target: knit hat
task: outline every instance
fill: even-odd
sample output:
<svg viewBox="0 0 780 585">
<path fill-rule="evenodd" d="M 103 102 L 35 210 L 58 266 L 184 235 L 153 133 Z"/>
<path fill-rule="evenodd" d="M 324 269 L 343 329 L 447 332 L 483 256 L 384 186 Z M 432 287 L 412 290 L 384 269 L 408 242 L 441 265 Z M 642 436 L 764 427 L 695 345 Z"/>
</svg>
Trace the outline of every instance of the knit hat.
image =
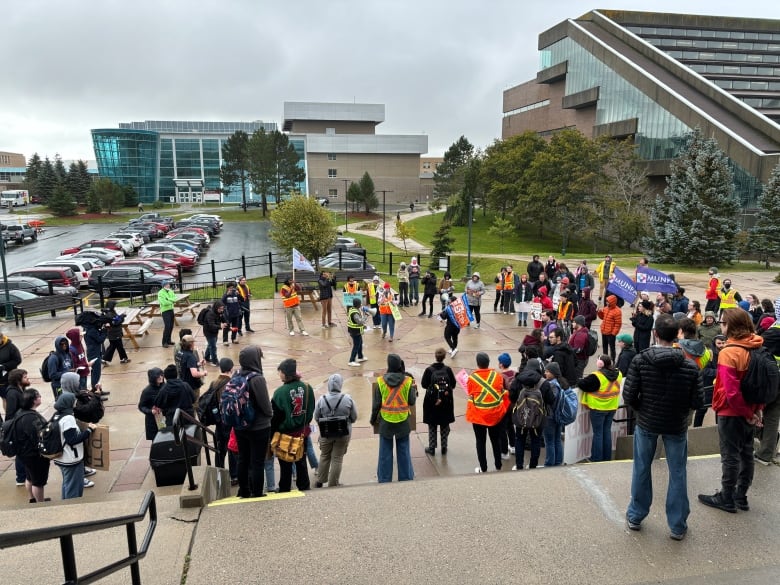
<svg viewBox="0 0 780 585">
<path fill-rule="evenodd" d="M 706 311 L 704 315 L 705 319 L 708 317 L 712 317 L 715 321 L 716 317 L 716 316 L 714 312 L 712 311 Z"/>
<path fill-rule="evenodd" d="M 746 311 L 749 311 L 750 305 L 749 301 L 743 300 L 738 302 L 738 306 L 742 309 Z"/>
<path fill-rule="evenodd" d="M 675 321 L 679 321 L 684 318 L 686 317 L 686 313 L 682 312 L 676 312 L 672 314 Z"/>
<path fill-rule="evenodd" d="M 181 339 L 182 342 L 193 343 L 195 342 L 195 339 L 193 335 L 184 335 Z"/>
<path fill-rule="evenodd" d="M 644 300 L 640 303 L 644 309 L 649 311 L 654 309 L 654 306 L 652 302 L 648 300 Z"/>
<path fill-rule="evenodd" d="M 622 333 L 617 336 L 617 341 L 622 342 L 627 345 L 633 345 L 633 338 L 630 334 L 626 333 Z"/>
<path fill-rule="evenodd" d="M 561 283 L 567 285 L 569 284 L 569 280 L 568 277 L 564 277 L 561 279 Z"/>
<path fill-rule="evenodd" d="M 295 378 L 297 374 L 297 363 L 295 359 L 289 358 L 282 361 L 279 365 L 277 369 L 283 373 L 286 378 Z"/>
<path fill-rule="evenodd" d="M 477 278 L 481 278 L 480 273 L 478 272 L 473 272 L 472 277 L 476 276 Z"/>
<path fill-rule="evenodd" d="M 340 374 L 336 373 L 336 374 L 331 375 L 328 379 L 327 385 L 328 391 L 335 391 L 340 392 L 342 388 L 343 383 L 343 379 Z"/>
<path fill-rule="evenodd" d="M 390 284 L 389 282 L 385 282 L 383 286 L 384 289 L 391 289 Z"/>
<path fill-rule="evenodd" d="M 220 372 L 229 372 L 233 370 L 234 366 L 234 361 L 229 358 L 225 357 L 220 359 L 219 362 Z"/>
<path fill-rule="evenodd" d="M 587 326 L 586 325 L 586 320 L 583 315 L 579 315 L 574 318 L 574 323 L 575 323 L 583 327 Z"/>
<path fill-rule="evenodd" d="M 175 364 L 170 364 L 164 369 L 163 374 L 166 380 L 174 379 L 178 378 L 178 372 L 177 368 Z"/>
<path fill-rule="evenodd" d="M 548 371 L 553 374 L 556 378 L 561 376 L 562 375 L 560 367 L 557 363 L 553 362 L 549 362 L 545 367 L 545 370 Z"/>
<path fill-rule="evenodd" d="M 767 317 L 762 318 L 759 323 L 759 327 L 761 330 L 765 330 L 772 326 L 775 322 L 775 319 L 769 316 L 765 316 Z"/>
<path fill-rule="evenodd" d="M 403 362 L 401 358 L 396 354 L 390 353 L 387 357 L 387 368 L 388 372 L 396 372 L 400 373 L 404 371 L 403 366 Z"/>
<path fill-rule="evenodd" d="M 379 282 L 380 280 L 380 279 L 378 275 L 374 275 L 372 279 L 373 282 Z"/>
<path fill-rule="evenodd" d="M 507 367 L 511 366 L 511 356 L 507 353 L 503 353 L 498 356 L 498 361 L 502 366 Z"/>
</svg>

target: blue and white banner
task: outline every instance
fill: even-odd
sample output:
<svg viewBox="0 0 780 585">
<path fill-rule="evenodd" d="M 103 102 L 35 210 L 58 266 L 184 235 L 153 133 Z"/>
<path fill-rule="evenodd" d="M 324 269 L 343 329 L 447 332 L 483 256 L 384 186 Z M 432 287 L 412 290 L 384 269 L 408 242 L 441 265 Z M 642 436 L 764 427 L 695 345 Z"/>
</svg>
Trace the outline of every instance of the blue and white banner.
<svg viewBox="0 0 780 585">
<path fill-rule="evenodd" d="M 677 283 L 668 275 L 660 271 L 646 267 L 638 266 L 637 271 L 636 291 L 648 291 L 675 294 L 678 288 Z"/>
<path fill-rule="evenodd" d="M 301 270 L 315 272 L 314 268 L 310 262 L 297 250 L 293 247 L 292 254 L 292 260 L 293 270 Z"/>
<path fill-rule="evenodd" d="M 637 293 L 634 281 L 619 268 L 616 267 L 607 287 L 607 292 L 612 293 L 622 298 L 629 303 L 633 303 L 636 298 Z"/>
</svg>

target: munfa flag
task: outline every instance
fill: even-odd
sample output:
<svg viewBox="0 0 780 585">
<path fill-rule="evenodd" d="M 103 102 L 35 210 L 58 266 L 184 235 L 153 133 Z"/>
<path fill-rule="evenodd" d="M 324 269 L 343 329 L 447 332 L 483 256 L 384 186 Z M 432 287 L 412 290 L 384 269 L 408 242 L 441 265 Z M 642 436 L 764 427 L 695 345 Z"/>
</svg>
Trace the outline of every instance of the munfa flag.
<svg viewBox="0 0 780 585">
<path fill-rule="evenodd" d="M 636 277 L 636 291 L 648 291 L 675 294 L 678 289 L 677 283 L 668 275 L 660 271 L 652 269 L 648 267 L 638 266 Z"/>
<path fill-rule="evenodd" d="M 637 295 L 635 284 L 631 278 L 618 268 L 616 267 L 607 287 L 607 292 L 612 293 L 622 298 L 629 303 L 633 303 Z"/>
</svg>

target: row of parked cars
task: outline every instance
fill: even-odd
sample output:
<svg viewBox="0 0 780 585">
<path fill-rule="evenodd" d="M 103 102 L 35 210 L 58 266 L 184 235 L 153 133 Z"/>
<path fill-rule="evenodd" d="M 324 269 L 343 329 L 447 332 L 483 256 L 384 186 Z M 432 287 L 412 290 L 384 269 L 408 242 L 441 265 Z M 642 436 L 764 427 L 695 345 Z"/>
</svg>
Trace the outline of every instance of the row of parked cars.
<svg viewBox="0 0 780 585">
<path fill-rule="evenodd" d="M 155 293 L 167 279 L 177 278 L 179 270 L 193 270 L 213 238 L 218 235 L 223 225 L 222 219 L 215 215 L 197 214 L 174 223 L 173 218 L 155 213 L 148 213 L 130 221 L 128 226 L 113 232 L 104 238 L 92 240 L 63 250 L 57 258 L 38 263 L 34 267 L 13 271 L 8 277 L 8 288 L 15 298 L 11 301 L 23 300 L 31 295 L 59 294 L 76 295 L 80 287 L 102 292 L 103 296 L 115 296 L 123 294 Z"/>
</svg>

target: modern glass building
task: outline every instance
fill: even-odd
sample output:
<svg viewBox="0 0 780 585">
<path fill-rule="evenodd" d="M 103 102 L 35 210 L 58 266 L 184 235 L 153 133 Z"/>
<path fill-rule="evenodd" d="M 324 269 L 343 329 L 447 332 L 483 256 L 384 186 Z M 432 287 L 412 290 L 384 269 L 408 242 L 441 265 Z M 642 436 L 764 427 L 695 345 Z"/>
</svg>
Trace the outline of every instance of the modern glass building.
<svg viewBox="0 0 780 585">
<path fill-rule="evenodd" d="M 149 203 L 159 200 L 166 202 L 200 202 L 210 196 L 221 201 L 239 203 L 243 199 L 239 188 L 232 188 L 229 193 L 223 194 L 219 173 L 222 162 L 221 155 L 223 142 L 239 129 L 250 135 L 260 129 L 270 132 L 277 129 L 276 123 L 259 121 L 249 122 L 148 121 L 142 122 L 120 123 L 118 129 L 92 129 L 92 136 L 99 174 L 123 185 L 132 185 L 138 193 L 142 202 Z M 304 144 L 295 147 L 302 152 Z M 248 193 L 248 199 L 254 198 L 254 193 Z"/>
<path fill-rule="evenodd" d="M 540 67 L 535 79 L 504 91 L 502 134 L 504 138 L 532 130 L 545 136 L 565 128 L 575 128 L 592 137 L 605 135 L 635 140 L 641 156 L 649 162 L 650 174 L 660 188 L 669 172 L 670 161 L 679 154 L 685 134 L 696 127 L 716 139 L 729 158 L 735 178 L 735 187 L 747 215 L 780 156 L 780 21 L 707 16 L 600 10 L 558 24 L 539 35 Z"/>
</svg>

